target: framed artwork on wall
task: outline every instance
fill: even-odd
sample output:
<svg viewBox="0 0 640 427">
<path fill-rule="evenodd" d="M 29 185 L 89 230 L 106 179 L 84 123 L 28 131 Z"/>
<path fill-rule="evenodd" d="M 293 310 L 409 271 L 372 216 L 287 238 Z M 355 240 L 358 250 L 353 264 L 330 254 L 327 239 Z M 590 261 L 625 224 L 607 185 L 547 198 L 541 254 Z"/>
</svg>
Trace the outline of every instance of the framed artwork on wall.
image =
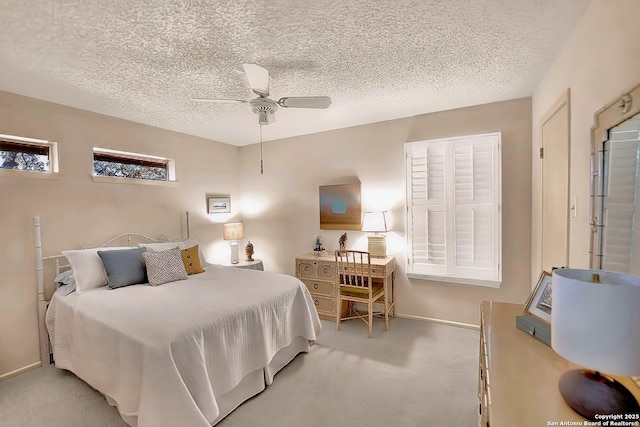
<svg viewBox="0 0 640 427">
<path fill-rule="evenodd" d="M 320 223 L 320 229 L 327 230 L 361 230 L 361 220 L 362 216 L 361 207 L 361 187 L 360 183 L 355 183 L 351 184 L 329 185 L 319 186 Z"/>
<path fill-rule="evenodd" d="M 207 199 L 208 214 L 221 213 L 227 213 L 231 212 L 230 207 L 230 197 L 210 196 Z"/>
</svg>

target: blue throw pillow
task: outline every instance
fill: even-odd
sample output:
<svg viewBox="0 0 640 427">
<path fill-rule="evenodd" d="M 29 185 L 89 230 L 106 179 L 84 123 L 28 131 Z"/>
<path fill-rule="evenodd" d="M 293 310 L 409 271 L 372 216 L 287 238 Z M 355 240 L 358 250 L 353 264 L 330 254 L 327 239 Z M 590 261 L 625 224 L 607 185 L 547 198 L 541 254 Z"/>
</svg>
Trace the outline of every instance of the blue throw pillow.
<svg viewBox="0 0 640 427">
<path fill-rule="evenodd" d="M 146 248 L 134 248 L 132 249 L 121 250 L 99 251 L 97 252 L 101 259 L 107 272 L 108 282 L 108 286 L 113 289 L 143 283 L 147 283 L 146 268 L 142 253 L 146 251 Z"/>
<path fill-rule="evenodd" d="M 75 279 L 72 273 L 73 273 L 71 269 L 62 272 L 53 280 L 57 285 L 57 293 L 65 296 L 76 290 L 75 289 Z"/>
</svg>

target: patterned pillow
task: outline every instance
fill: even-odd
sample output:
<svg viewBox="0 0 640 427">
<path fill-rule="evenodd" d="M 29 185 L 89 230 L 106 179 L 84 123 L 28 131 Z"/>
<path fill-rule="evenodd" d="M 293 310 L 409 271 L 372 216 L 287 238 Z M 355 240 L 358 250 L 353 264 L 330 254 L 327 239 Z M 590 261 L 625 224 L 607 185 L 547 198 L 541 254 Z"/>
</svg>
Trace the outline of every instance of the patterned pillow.
<svg viewBox="0 0 640 427">
<path fill-rule="evenodd" d="M 183 280 L 188 278 L 184 265 L 182 261 L 180 249 L 175 248 L 164 251 L 158 252 L 150 252 L 148 251 L 141 253 L 145 260 L 148 279 L 151 286 L 157 286 L 162 284 L 179 280 Z"/>
<path fill-rule="evenodd" d="M 181 255 L 184 266 L 186 271 L 188 275 L 203 273 L 204 271 L 201 264 L 199 256 L 199 249 L 198 244 L 194 246 L 186 249 L 181 249 Z"/>
</svg>

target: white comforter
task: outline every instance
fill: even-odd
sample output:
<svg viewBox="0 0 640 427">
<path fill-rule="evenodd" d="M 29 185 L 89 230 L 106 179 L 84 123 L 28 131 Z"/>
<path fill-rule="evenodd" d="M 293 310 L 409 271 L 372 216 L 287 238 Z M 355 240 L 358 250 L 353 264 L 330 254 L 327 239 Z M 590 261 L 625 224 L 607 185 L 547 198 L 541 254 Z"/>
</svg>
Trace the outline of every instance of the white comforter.
<svg viewBox="0 0 640 427">
<path fill-rule="evenodd" d="M 111 290 L 106 287 L 67 296 L 53 295 L 47 314 L 47 322 L 57 367 L 71 371 L 116 403 L 122 417 L 137 416 L 138 427 L 185 426 L 208 427 L 220 414 L 216 398 L 235 388 L 246 375 L 267 366 L 277 352 L 290 344 L 297 337 L 314 340 L 322 327 L 305 284 L 293 277 L 276 273 L 212 266 L 204 273 L 192 276 L 185 280 L 157 286 L 137 285 Z"/>
</svg>

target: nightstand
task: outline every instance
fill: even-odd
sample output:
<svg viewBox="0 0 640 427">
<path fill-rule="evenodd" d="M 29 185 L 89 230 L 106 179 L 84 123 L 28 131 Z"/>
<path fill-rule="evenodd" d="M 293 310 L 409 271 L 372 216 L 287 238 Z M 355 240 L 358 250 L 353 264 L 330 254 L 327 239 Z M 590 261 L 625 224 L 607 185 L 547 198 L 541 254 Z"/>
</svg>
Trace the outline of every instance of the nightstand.
<svg viewBox="0 0 640 427">
<path fill-rule="evenodd" d="M 237 268 L 250 269 L 264 271 L 263 263 L 261 259 L 255 259 L 252 261 L 241 260 L 235 264 L 231 264 L 230 262 L 226 262 L 219 265 L 229 266 Z"/>
</svg>

